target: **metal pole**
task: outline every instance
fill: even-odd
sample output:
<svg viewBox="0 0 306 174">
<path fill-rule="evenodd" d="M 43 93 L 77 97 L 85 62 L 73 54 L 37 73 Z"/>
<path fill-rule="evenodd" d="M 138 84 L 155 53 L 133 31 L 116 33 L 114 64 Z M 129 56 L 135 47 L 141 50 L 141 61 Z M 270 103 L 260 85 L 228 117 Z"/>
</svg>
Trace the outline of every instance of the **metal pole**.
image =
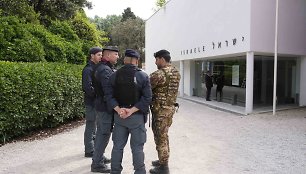
<svg viewBox="0 0 306 174">
<path fill-rule="evenodd" d="M 274 80 L 273 97 L 273 115 L 275 115 L 276 106 L 276 102 L 277 98 L 276 93 L 277 87 L 276 89 L 277 83 L 277 59 L 278 43 L 278 18 L 279 4 L 279 0 L 276 0 L 276 10 L 275 27 L 275 43 L 274 60 Z"/>
</svg>

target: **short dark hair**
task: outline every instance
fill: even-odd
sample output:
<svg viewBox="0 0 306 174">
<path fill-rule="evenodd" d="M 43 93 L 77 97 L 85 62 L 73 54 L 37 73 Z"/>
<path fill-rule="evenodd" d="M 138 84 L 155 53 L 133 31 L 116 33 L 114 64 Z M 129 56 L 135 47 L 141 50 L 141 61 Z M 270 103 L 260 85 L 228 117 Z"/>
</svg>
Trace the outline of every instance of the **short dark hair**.
<svg viewBox="0 0 306 174">
<path fill-rule="evenodd" d="M 170 62 L 171 58 L 170 53 L 169 51 L 162 49 L 164 50 L 159 50 L 158 52 L 154 53 L 154 57 L 157 58 L 157 57 L 161 58 L 161 57 L 165 59 L 166 62 Z"/>
</svg>

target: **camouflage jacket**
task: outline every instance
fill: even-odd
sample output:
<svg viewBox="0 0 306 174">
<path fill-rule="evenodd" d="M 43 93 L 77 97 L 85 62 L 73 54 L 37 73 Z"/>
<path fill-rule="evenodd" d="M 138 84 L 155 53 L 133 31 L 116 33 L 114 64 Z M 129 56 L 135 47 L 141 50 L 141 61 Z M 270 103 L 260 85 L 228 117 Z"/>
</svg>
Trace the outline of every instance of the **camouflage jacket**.
<svg viewBox="0 0 306 174">
<path fill-rule="evenodd" d="M 178 92 L 180 77 L 178 70 L 174 67 L 170 65 L 167 66 L 158 70 L 154 72 L 150 75 L 150 79 L 153 95 L 152 103 L 153 107 L 162 106 L 170 106 L 172 107 L 176 101 L 177 96 Z"/>
</svg>

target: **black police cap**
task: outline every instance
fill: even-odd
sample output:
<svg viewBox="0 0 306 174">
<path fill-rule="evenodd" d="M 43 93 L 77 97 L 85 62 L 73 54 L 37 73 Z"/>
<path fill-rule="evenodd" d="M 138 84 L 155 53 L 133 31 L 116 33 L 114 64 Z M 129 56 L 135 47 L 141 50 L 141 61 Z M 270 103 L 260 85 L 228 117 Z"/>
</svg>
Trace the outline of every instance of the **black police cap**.
<svg viewBox="0 0 306 174">
<path fill-rule="evenodd" d="M 90 47 L 89 54 L 95 54 L 99 52 L 102 52 L 102 49 L 99 47 L 92 47 L 91 49 Z"/>
<path fill-rule="evenodd" d="M 108 46 L 104 48 L 103 47 L 103 51 L 107 50 L 116 52 L 120 52 L 119 51 L 118 47 L 114 46 Z"/>
<path fill-rule="evenodd" d="M 170 52 L 166 50 L 161 50 L 159 51 L 155 53 L 154 54 L 155 59 L 157 57 L 159 57 L 170 56 Z"/>
<path fill-rule="evenodd" d="M 126 49 L 125 54 L 126 57 L 131 57 L 139 59 L 140 58 L 140 54 L 136 51 L 131 49 Z"/>
</svg>

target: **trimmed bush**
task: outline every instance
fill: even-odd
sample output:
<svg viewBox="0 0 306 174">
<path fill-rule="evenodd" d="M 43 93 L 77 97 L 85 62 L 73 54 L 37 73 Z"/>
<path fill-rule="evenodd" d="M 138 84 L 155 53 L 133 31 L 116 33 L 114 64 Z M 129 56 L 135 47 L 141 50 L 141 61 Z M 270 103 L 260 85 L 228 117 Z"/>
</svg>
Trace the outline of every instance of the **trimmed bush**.
<svg viewBox="0 0 306 174">
<path fill-rule="evenodd" d="M 52 63 L 26 63 L 0 62 L 0 144 L 17 136 L 24 135 L 30 131 L 46 127 L 54 127 L 67 120 L 68 120 L 83 116 L 83 93 L 81 87 L 81 74 L 83 66 L 79 65 Z"/>
</svg>

